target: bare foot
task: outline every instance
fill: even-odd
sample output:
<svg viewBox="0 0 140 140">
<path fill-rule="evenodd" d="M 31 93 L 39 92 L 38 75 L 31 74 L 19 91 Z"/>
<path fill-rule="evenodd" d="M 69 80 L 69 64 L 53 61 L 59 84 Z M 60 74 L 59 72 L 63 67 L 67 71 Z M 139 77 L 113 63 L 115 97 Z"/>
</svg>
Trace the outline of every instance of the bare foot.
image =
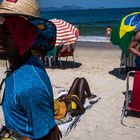
<svg viewBox="0 0 140 140">
<path fill-rule="evenodd" d="M 88 99 L 88 100 L 93 99 L 98 96 L 92 94 Z"/>
<path fill-rule="evenodd" d="M 98 97 L 95 95 L 91 95 L 88 99 L 90 104 L 96 103 L 95 102 L 94 98 Z"/>
</svg>

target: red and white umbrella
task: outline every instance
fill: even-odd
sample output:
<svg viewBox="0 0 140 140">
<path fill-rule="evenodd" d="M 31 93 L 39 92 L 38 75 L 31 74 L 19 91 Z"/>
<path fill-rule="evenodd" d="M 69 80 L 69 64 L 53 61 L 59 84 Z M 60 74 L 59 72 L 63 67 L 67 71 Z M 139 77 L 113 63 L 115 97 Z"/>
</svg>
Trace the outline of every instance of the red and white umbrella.
<svg viewBox="0 0 140 140">
<path fill-rule="evenodd" d="M 74 26 L 71 24 L 61 19 L 53 19 L 49 21 L 53 22 L 55 24 L 57 31 L 56 39 L 56 43 L 55 46 L 59 45 L 63 45 L 61 44 L 66 45 L 71 44 L 76 42 L 78 38 L 79 34 L 79 29 Z"/>
</svg>

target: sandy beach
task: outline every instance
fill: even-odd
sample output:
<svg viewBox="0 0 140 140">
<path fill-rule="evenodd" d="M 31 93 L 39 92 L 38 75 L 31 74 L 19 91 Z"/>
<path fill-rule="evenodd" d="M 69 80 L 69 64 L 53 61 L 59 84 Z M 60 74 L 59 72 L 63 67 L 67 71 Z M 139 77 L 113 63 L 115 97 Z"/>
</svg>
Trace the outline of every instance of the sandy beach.
<svg viewBox="0 0 140 140">
<path fill-rule="evenodd" d="M 72 58 L 68 57 L 68 61 L 72 61 L 67 63 L 64 62 L 62 68 L 58 67 L 46 68 L 51 80 L 55 96 L 57 95 L 58 91 L 69 88 L 73 80 L 77 77 L 84 77 L 88 80 L 90 88 L 93 94 L 95 94 L 100 97 L 101 97 L 100 101 L 95 104 L 90 110 L 83 115 L 81 120 L 76 127 L 76 128 L 71 131 L 69 135 L 63 138 L 63 140 L 78 140 L 76 139 L 85 140 L 87 139 L 92 140 L 134 140 L 140 140 L 140 125 L 139 118 L 133 117 L 129 117 L 126 119 L 129 124 L 136 126 L 135 128 L 131 128 L 127 127 L 121 125 L 120 121 L 122 108 L 124 100 L 124 95 L 122 94 L 126 89 L 126 82 L 125 77 L 117 76 L 118 68 L 119 70 L 121 50 L 114 46 L 107 43 L 82 42 L 78 42 L 78 46 L 75 52 L 75 59 L 76 63 L 73 67 Z M 0 71 L 0 77 L 2 80 L 2 76 L 4 69 L 4 63 L 1 63 Z"/>
<path fill-rule="evenodd" d="M 129 128 L 121 125 L 120 121 L 122 108 L 124 100 L 124 95 L 121 93 L 125 91 L 126 85 L 126 81 L 124 77 L 115 76 L 117 74 L 120 63 L 120 59 L 121 53 L 120 49 L 111 45 L 108 47 L 108 43 L 81 42 L 80 42 L 78 42 L 78 46 L 76 49 L 75 54 L 76 68 L 56 69 L 46 69 L 50 76 L 55 94 L 57 94 L 59 90 L 64 89 L 68 89 L 72 82 L 75 77 L 86 77 L 89 83 L 92 93 L 93 93 L 101 97 L 101 100 L 93 106 L 93 108 L 83 115 L 81 120 L 78 124 L 76 128 L 67 136 L 62 139 L 67 140 L 75 140 L 80 138 L 80 140 L 92 139 L 95 140 L 119 140 L 117 139 L 124 140 L 139 140 L 140 138 L 139 132 L 140 128 Z M 130 124 L 136 125 L 138 121 L 137 118 L 130 118 L 130 117 L 126 120 L 130 120 Z M 66 67 L 67 63 L 65 63 L 63 67 Z M 70 57 L 69 60 L 73 60 Z M 140 122 L 139 125 L 140 127 Z"/>
</svg>

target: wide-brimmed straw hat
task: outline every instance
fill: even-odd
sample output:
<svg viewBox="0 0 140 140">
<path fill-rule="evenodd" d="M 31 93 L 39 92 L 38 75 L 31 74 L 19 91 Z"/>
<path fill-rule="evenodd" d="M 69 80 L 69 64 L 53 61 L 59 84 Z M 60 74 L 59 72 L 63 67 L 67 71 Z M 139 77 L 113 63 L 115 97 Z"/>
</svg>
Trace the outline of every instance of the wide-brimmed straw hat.
<svg viewBox="0 0 140 140">
<path fill-rule="evenodd" d="M 28 21 L 32 24 L 37 27 L 39 34 L 38 39 L 37 37 L 36 42 L 33 48 L 36 49 L 43 49 L 48 50 L 52 48 L 55 44 L 56 38 L 56 29 L 55 25 L 51 22 L 45 19 L 41 18 L 40 17 L 40 11 L 38 3 L 37 4 L 36 0 L 3 0 L 0 6 L 0 15 L 5 16 L 13 16 L 17 15 L 26 17 Z"/>
<path fill-rule="evenodd" d="M 22 15 L 36 17 L 40 17 L 39 6 L 37 2 L 35 1 L 37 0 L 3 0 L 3 1 L 0 6 L 0 14 L 4 14 L 9 15 L 9 14 L 13 15 L 11 14 L 16 15 L 14 14 L 19 15 L 17 14 Z"/>
</svg>

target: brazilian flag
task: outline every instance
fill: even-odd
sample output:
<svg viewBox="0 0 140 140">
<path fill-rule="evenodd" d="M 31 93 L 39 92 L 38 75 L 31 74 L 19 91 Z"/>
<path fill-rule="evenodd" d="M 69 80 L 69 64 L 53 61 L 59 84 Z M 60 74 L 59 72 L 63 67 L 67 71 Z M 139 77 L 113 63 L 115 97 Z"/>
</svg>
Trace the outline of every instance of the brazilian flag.
<svg viewBox="0 0 140 140">
<path fill-rule="evenodd" d="M 136 12 L 132 13 L 124 17 L 121 21 L 113 30 L 111 34 L 111 42 L 116 45 L 117 45 L 121 48 L 123 53 L 127 55 L 129 55 L 128 48 L 131 41 L 134 35 L 134 31 L 139 28 L 140 30 L 140 12 Z"/>
</svg>

